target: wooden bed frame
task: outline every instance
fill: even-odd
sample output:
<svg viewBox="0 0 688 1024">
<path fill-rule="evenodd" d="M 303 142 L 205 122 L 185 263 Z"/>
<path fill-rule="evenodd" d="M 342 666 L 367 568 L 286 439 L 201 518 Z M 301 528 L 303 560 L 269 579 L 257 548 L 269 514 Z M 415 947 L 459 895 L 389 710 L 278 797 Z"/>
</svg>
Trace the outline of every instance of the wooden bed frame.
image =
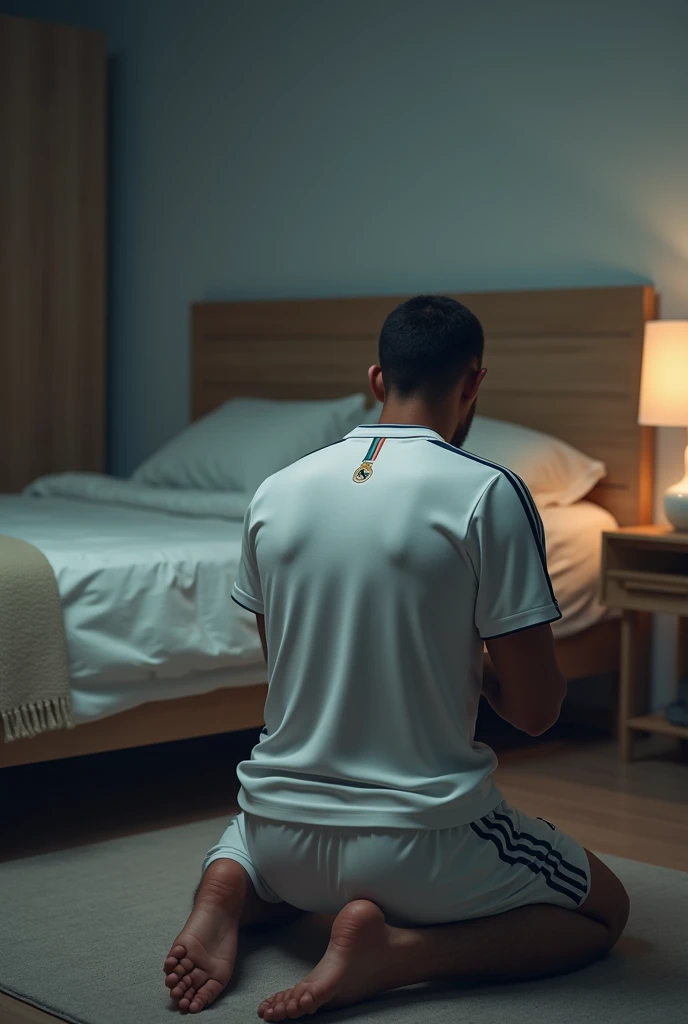
<svg viewBox="0 0 688 1024">
<path fill-rule="evenodd" d="M 480 414 L 513 421 L 554 434 L 607 464 L 608 475 L 590 497 L 615 515 L 621 526 L 651 521 L 653 432 L 636 424 L 644 323 L 655 316 L 656 300 L 653 287 L 632 287 L 456 294 L 480 317 L 486 332 L 485 365 L 489 368 L 479 403 Z M 384 317 L 404 296 L 195 304 L 192 309 L 192 418 L 197 419 L 231 397 L 248 396 L 289 399 L 332 398 L 367 390 L 366 369 L 377 360 L 377 339 Z M 205 695 L 152 703 L 79 727 L 9 744 L 0 739 L 0 768 L 257 727 L 261 724 L 267 686 L 228 687 Z M 556 644 L 560 665 L 569 680 L 618 670 L 619 645 L 617 621 L 608 621 Z"/>
</svg>

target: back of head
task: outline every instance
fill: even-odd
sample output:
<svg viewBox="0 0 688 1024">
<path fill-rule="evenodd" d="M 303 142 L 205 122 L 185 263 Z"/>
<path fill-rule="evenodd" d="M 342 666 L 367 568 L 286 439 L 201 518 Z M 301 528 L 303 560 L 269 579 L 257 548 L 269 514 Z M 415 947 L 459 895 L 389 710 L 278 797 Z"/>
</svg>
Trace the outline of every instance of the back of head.
<svg viewBox="0 0 688 1024">
<path fill-rule="evenodd" d="M 401 398 L 417 397 L 427 401 L 435 401 L 444 397 L 453 389 L 469 367 L 476 364 L 480 367 L 483 355 L 484 337 L 481 323 L 470 310 L 458 301 L 444 296 L 421 295 L 406 301 L 394 309 L 384 322 L 379 341 L 379 360 L 386 393 Z"/>
</svg>

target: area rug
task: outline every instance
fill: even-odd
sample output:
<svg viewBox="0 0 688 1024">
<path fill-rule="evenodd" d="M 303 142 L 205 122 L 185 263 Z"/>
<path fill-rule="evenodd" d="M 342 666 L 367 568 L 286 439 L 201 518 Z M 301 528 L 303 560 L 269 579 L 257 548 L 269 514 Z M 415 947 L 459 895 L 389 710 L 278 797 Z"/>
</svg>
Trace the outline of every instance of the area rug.
<svg viewBox="0 0 688 1024">
<path fill-rule="evenodd" d="M 176 1019 L 163 984 L 162 963 L 171 942 L 185 921 L 203 855 L 219 836 L 224 822 L 207 821 L 0 864 L 0 991 L 77 1024 L 167 1024 Z M 573 975 L 552 980 L 497 987 L 418 986 L 400 990 L 355 1007 L 321 1015 L 329 1024 L 349 1020 L 362 1024 L 443 1024 L 453 1020 L 474 1024 L 552 1024 L 571 1021 L 580 1024 L 651 1024 L 688 1019 L 688 874 L 611 857 L 603 857 L 624 881 L 631 895 L 632 913 L 626 935 L 610 958 Z M 244 941 L 235 982 L 201 1019 L 240 1024 L 256 1021 L 255 1009 L 263 997 L 296 981 L 321 955 L 326 936 L 316 918 L 302 918 L 294 924 Z"/>
</svg>

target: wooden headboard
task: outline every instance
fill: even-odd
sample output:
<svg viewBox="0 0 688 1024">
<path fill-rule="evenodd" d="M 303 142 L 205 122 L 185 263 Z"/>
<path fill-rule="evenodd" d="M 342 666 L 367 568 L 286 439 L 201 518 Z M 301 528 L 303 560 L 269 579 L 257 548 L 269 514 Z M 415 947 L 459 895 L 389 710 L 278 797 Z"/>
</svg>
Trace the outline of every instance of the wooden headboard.
<svg viewBox="0 0 688 1024">
<path fill-rule="evenodd" d="M 613 513 L 622 526 L 648 522 L 651 516 L 653 432 L 636 424 L 644 323 L 655 316 L 655 293 L 653 287 L 629 287 L 456 294 L 480 319 L 486 332 L 485 366 L 489 368 L 478 402 L 480 414 L 508 420 L 553 434 L 606 463 L 609 474 L 591 497 Z M 377 361 L 377 340 L 384 317 L 407 296 L 360 298 L 198 303 L 192 308 L 192 418 L 198 418 L 230 398 L 249 396 L 282 399 L 332 398 L 368 389 L 367 368 Z"/>
</svg>

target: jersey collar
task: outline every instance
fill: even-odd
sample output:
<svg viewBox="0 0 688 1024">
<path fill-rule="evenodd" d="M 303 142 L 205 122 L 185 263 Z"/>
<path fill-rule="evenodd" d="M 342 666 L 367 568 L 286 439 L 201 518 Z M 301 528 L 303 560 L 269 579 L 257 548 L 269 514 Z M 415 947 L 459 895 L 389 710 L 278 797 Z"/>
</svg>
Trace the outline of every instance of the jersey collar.
<svg viewBox="0 0 688 1024">
<path fill-rule="evenodd" d="M 412 438 L 425 438 L 442 441 L 444 440 L 437 432 L 426 426 L 409 424 L 375 423 L 369 424 L 365 423 L 358 426 L 348 434 L 346 438 L 364 437 L 369 438 Z"/>
</svg>

